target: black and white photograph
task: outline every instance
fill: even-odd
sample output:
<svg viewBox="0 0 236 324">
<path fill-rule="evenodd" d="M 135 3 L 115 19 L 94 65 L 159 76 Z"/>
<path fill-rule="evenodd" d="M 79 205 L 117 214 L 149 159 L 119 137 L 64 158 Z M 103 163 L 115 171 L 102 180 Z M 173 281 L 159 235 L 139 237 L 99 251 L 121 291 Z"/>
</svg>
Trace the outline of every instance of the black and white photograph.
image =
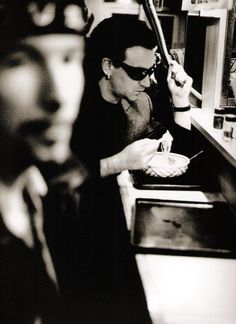
<svg viewBox="0 0 236 324">
<path fill-rule="evenodd" d="M 236 0 L 0 0 L 0 324 L 236 324 L 236 37 Z"/>
</svg>

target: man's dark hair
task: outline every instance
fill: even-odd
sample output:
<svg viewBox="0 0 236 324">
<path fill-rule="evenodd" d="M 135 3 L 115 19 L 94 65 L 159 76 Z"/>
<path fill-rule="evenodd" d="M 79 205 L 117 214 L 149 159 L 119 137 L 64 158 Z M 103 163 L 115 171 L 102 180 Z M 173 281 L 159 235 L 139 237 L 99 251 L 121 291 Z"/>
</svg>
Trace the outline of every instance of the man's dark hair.
<svg viewBox="0 0 236 324">
<path fill-rule="evenodd" d="M 5 42 L 11 40 L 15 41 L 15 40 L 29 36 L 58 33 L 67 34 L 77 34 L 81 36 L 85 36 L 90 28 L 93 21 L 93 16 L 87 8 L 84 0 L 53 0 L 55 1 L 47 0 L 0 0 L 0 41 Z"/>
<path fill-rule="evenodd" d="M 141 46 L 147 49 L 153 49 L 156 45 L 155 35 L 151 29 L 147 26 L 145 22 L 129 16 L 123 15 L 115 16 L 103 20 L 95 27 L 91 34 L 87 44 L 87 51 L 85 68 L 87 67 L 96 81 L 100 79 L 103 74 L 101 66 L 102 59 L 105 57 L 110 58 L 113 64 L 117 67 L 124 61 L 126 49 L 136 46 Z"/>
</svg>

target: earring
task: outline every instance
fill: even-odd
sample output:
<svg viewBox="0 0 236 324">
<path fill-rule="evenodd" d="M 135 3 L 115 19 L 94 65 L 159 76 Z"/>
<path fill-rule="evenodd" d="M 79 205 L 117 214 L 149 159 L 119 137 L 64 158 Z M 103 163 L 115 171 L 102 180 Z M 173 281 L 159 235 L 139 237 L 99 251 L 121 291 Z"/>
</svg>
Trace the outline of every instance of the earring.
<svg viewBox="0 0 236 324">
<path fill-rule="evenodd" d="M 109 74 L 107 74 L 106 77 L 107 80 L 110 80 L 111 75 Z"/>
</svg>

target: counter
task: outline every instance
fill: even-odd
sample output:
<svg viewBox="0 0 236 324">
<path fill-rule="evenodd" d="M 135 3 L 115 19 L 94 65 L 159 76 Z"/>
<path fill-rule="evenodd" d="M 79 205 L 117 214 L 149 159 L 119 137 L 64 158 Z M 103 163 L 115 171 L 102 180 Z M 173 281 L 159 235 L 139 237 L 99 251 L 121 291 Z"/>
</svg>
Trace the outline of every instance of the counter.
<svg viewBox="0 0 236 324">
<path fill-rule="evenodd" d="M 143 284 L 151 317 L 154 324 L 236 324 L 236 309 L 235 305 L 236 295 L 236 260 L 232 259 L 201 257 L 149 254 L 142 254 L 136 253 L 136 259 Z M 186 200 L 202 202 L 224 201 L 224 197 L 219 193 L 212 193 L 197 191 L 192 191 L 150 190 L 140 190 L 133 187 L 128 170 L 117 177 L 123 204 L 128 228 L 131 228 L 132 213 L 134 212 L 135 198 L 145 198 L 170 200 L 174 198 L 176 200 Z"/>
<path fill-rule="evenodd" d="M 201 109 L 195 108 L 192 111 L 192 130 L 195 132 L 202 144 L 201 144 L 207 156 L 209 168 L 214 175 L 215 176 L 215 180 L 218 184 L 220 188 L 219 190 L 224 196 L 230 204 L 234 209 L 236 214 L 236 145 L 236 138 L 229 142 L 225 142 L 223 139 L 223 131 L 214 129 L 212 125 L 213 125 L 213 115 L 205 112 Z"/>
<path fill-rule="evenodd" d="M 130 231 L 132 214 L 134 210 L 135 202 L 137 198 L 157 199 L 168 200 L 173 200 L 173 196 L 176 201 L 184 201 L 188 200 L 194 202 L 204 202 L 202 203 L 217 201 L 225 201 L 224 197 L 220 193 L 204 192 L 196 190 L 192 191 L 184 190 L 142 190 L 134 188 L 128 171 L 125 171 L 119 175 L 117 179 L 119 186 L 126 218 L 127 226 Z"/>
<path fill-rule="evenodd" d="M 228 142 L 224 141 L 223 138 L 223 130 L 218 130 L 213 128 L 213 118 L 212 114 L 208 114 L 201 109 L 194 108 L 193 110 L 192 108 L 192 125 L 198 129 L 207 139 L 225 158 L 227 160 L 231 163 L 234 168 L 236 167 L 236 140 L 235 138 Z"/>
</svg>

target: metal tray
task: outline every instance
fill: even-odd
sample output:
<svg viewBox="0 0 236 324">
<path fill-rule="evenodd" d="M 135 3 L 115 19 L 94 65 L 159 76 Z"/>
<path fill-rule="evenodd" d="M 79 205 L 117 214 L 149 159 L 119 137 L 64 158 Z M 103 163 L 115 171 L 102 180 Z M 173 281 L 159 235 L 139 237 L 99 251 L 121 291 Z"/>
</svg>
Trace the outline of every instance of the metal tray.
<svg viewBox="0 0 236 324">
<path fill-rule="evenodd" d="M 131 233 L 131 243 L 142 252 L 147 253 L 158 253 L 188 255 L 199 255 L 229 257 L 234 257 L 236 248 L 236 225 L 235 216 L 227 203 L 223 202 L 204 203 L 171 201 L 139 199 L 136 200 L 136 210 L 132 220 Z"/>
</svg>

